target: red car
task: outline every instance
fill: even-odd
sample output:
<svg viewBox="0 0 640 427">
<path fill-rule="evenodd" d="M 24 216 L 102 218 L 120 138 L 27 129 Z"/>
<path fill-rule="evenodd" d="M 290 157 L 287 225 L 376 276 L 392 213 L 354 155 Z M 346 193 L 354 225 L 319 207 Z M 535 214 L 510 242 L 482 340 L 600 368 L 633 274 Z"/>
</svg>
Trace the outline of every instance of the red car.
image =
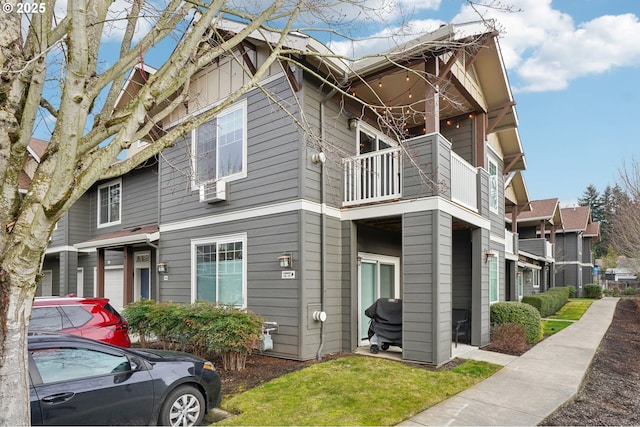
<svg viewBox="0 0 640 427">
<path fill-rule="evenodd" d="M 37 297 L 34 301 L 29 328 L 32 331 L 57 331 L 104 342 L 123 347 L 130 347 L 131 343 L 128 334 L 128 323 L 109 303 L 107 298 L 50 297 Z"/>
</svg>

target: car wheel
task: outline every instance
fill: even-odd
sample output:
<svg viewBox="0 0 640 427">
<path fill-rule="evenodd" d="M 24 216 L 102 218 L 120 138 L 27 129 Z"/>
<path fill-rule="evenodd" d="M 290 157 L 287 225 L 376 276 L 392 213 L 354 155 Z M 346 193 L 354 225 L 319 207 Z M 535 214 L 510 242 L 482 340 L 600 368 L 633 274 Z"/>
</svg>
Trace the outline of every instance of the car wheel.
<svg viewBox="0 0 640 427">
<path fill-rule="evenodd" d="M 204 417 L 205 407 L 204 399 L 201 392 L 193 386 L 181 386 L 171 392 L 164 401 L 160 413 L 159 425 L 168 426 L 190 426 L 199 425 Z"/>
<path fill-rule="evenodd" d="M 381 346 L 382 350 L 386 350 L 384 351 L 388 350 L 390 346 L 389 343 L 383 343 Z"/>
</svg>

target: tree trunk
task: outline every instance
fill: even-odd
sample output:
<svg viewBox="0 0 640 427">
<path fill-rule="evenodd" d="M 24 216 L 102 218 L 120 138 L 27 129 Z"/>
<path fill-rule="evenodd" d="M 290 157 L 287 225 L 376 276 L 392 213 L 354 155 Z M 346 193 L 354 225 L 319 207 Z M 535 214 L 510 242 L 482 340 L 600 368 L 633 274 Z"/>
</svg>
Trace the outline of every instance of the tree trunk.
<svg viewBox="0 0 640 427">
<path fill-rule="evenodd" d="M 25 426 L 30 424 L 28 358 L 26 349 L 28 324 L 33 298 L 35 294 L 35 285 L 26 283 L 22 286 L 16 280 L 16 275 L 0 266 L 0 298 L 2 302 L 1 315 L 0 370 L 0 390 L 6 391 L 2 394 L 2 409 L 0 413 L 0 425 Z M 11 393 L 5 392 L 11 389 Z"/>
</svg>

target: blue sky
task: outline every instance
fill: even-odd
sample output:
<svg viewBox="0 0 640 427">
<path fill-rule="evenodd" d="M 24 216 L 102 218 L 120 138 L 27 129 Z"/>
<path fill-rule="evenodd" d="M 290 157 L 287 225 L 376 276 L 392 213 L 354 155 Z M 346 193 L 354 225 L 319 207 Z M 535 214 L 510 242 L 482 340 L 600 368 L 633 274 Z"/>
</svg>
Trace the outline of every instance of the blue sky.
<svg viewBox="0 0 640 427">
<path fill-rule="evenodd" d="M 528 165 L 524 175 L 530 199 L 559 198 L 563 206 L 575 204 L 590 183 L 600 192 L 617 181 L 620 169 L 633 157 L 640 158 L 640 41 L 640 0 L 501 0 L 500 4 L 509 5 L 513 12 L 479 8 L 486 18 L 495 18 L 501 31 L 500 44 L 517 105 L 520 134 Z M 390 2 L 407 12 L 404 16 L 410 25 L 412 36 L 390 38 L 389 34 L 396 34 L 401 17 L 393 10 L 385 10 L 364 21 L 351 23 L 360 40 L 329 44 L 334 51 L 356 57 L 360 55 L 388 49 L 392 40 L 403 41 L 427 31 L 433 31 L 442 23 L 476 21 L 479 17 L 464 0 L 366 0 L 365 5 L 380 11 L 379 4 Z M 126 0 L 117 0 L 111 9 L 123 10 Z M 145 33 L 152 24 L 148 22 L 140 27 L 140 34 Z M 151 55 L 147 59 L 150 66 L 159 67 L 161 62 L 154 63 Z M 345 16 L 357 16 L 353 10 L 345 7 Z M 64 10 L 66 1 L 59 1 L 55 9 Z M 246 6 L 248 0 L 229 0 Z M 326 35 L 317 37 L 326 43 L 330 42 Z M 494 3 L 498 0 L 474 0 Z M 116 58 L 105 58 L 107 64 Z"/>
<path fill-rule="evenodd" d="M 563 206 L 575 204 L 590 183 L 600 192 L 617 182 L 620 170 L 632 156 L 640 157 L 640 120 L 638 116 L 640 103 L 640 0 L 502 0 L 502 4 L 511 6 L 512 12 L 483 9 L 486 18 L 495 18 L 501 31 L 500 43 L 517 106 L 521 138 L 527 161 L 527 168 L 524 175 L 530 199 L 559 198 Z M 442 22 L 465 22 L 480 19 L 463 0 L 397 0 L 411 15 L 415 29 L 433 30 Z M 372 37 L 359 43 L 334 44 L 332 48 L 357 55 L 375 49 L 373 45 L 379 45 L 381 40 Z M 388 15 L 383 24 L 370 26 L 370 33 L 361 36 L 374 36 L 392 32 Z"/>
</svg>

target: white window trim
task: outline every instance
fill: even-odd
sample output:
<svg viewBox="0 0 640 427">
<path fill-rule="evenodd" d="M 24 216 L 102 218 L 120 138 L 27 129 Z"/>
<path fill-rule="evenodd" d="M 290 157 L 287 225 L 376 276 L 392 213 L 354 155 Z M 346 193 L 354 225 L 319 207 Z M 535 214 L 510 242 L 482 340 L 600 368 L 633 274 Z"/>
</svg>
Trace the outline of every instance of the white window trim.
<svg viewBox="0 0 640 427">
<path fill-rule="evenodd" d="M 489 172 L 489 207 L 492 212 L 499 213 L 499 190 L 498 181 L 499 171 L 497 162 L 490 159 L 488 161 L 489 166 L 487 171 Z M 493 200 L 491 189 L 491 182 L 492 178 L 496 180 L 495 187 L 495 208 L 492 204 L 492 198 Z M 493 165 L 495 168 L 496 172 L 495 176 L 490 174 L 491 166 Z"/>
<path fill-rule="evenodd" d="M 122 218 L 123 192 L 122 179 L 117 179 L 106 183 L 99 186 L 97 192 L 97 228 L 102 228 L 111 226 L 121 224 Z M 101 223 L 101 206 L 100 193 L 103 188 L 107 188 L 117 184 L 119 184 L 120 190 L 119 213 L 119 219 L 116 221 Z"/>
<path fill-rule="evenodd" d="M 210 120 L 215 120 L 222 115 L 230 114 L 240 109 L 243 109 L 243 124 L 242 149 L 243 153 L 242 160 L 242 171 L 238 173 L 220 178 L 216 177 L 210 179 L 215 180 L 222 179 L 226 182 L 229 182 L 245 178 L 247 177 L 247 170 L 248 122 L 248 112 L 246 99 L 238 101 L 220 112 Z M 196 156 L 197 150 L 197 127 L 191 130 L 191 168 L 193 172 L 191 182 L 192 191 L 197 191 L 201 182 L 198 181 L 197 176 L 197 160 Z M 216 134 L 216 151 L 218 150 L 217 143 L 218 139 Z M 216 167 L 216 176 L 218 172 L 217 164 Z"/>
<path fill-rule="evenodd" d="M 383 141 L 392 147 L 398 147 L 398 142 L 384 134 L 384 133 L 365 122 L 358 120 L 358 124 L 356 130 L 356 144 L 357 154 L 360 155 L 360 137 L 360 132 L 368 133 L 374 136 L 379 140 Z"/>
<path fill-rule="evenodd" d="M 242 267 L 243 271 L 242 286 L 242 309 L 247 307 L 247 233 L 239 233 L 241 234 L 225 235 L 194 239 L 191 240 L 191 303 L 196 302 L 197 290 L 197 253 L 196 249 L 199 245 L 228 243 L 241 241 L 243 246 L 243 252 Z"/>
<path fill-rule="evenodd" d="M 499 266 L 500 268 L 499 256 L 497 253 L 495 257 L 490 257 L 488 264 L 489 272 L 489 303 L 492 304 L 500 301 L 500 277 Z M 497 299 L 492 301 L 491 290 L 491 263 L 496 262 L 496 289 Z"/>
</svg>

